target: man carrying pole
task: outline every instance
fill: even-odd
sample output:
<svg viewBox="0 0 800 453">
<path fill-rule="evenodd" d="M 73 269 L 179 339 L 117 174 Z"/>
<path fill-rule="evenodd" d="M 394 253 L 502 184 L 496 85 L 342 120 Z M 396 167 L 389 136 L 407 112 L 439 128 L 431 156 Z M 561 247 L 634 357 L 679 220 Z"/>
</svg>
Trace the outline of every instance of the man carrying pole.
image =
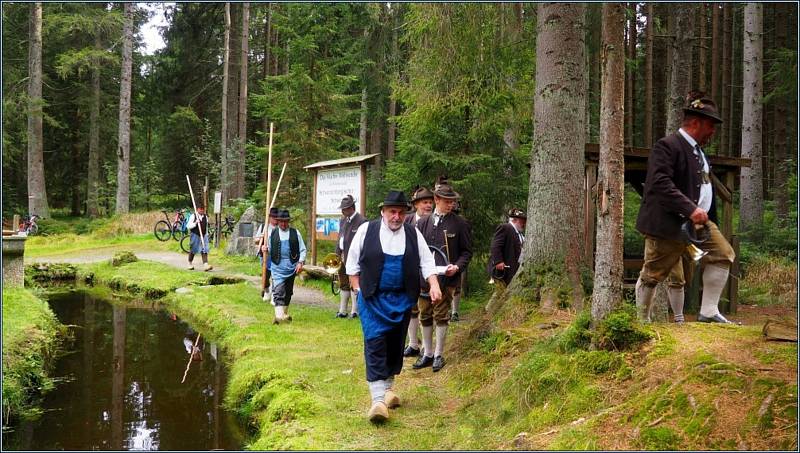
<svg viewBox="0 0 800 453">
<path fill-rule="evenodd" d="M 186 177 L 189 188 L 193 206 L 196 210 L 189 218 L 187 222 L 187 227 L 190 232 L 190 249 L 188 257 L 188 270 L 194 270 L 193 261 L 194 255 L 200 252 L 205 272 L 214 269 L 208 262 L 208 246 L 209 242 L 208 235 L 208 218 L 205 212 L 205 206 L 201 204 L 200 207 L 196 204 L 188 174 Z"/>
</svg>

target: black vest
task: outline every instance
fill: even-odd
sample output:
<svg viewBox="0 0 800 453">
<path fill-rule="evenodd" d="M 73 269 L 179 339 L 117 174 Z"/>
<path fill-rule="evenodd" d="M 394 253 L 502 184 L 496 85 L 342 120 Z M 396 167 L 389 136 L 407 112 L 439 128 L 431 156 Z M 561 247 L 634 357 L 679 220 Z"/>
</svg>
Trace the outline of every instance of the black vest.
<svg viewBox="0 0 800 453">
<path fill-rule="evenodd" d="M 383 269 L 385 257 L 380 241 L 381 218 L 369 222 L 364 242 L 359 259 L 360 273 L 360 288 L 365 298 L 372 297 L 377 292 Z M 420 291 L 420 261 L 416 228 L 408 224 L 403 224 L 405 235 L 405 253 L 402 260 L 406 294 L 414 301 L 418 299 Z"/>
<path fill-rule="evenodd" d="M 279 233 L 280 228 L 274 228 L 270 237 L 270 259 L 276 265 L 280 263 L 281 257 L 281 249 Z M 299 246 L 298 234 L 296 229 L 289 227 L 289 233 L 290 261 L 293 265 L 298 262 L 300 253 Z"/>
<path fill-rule="evenodd" d="M 199 236 L 200 236 L 200 231 L 199 227 L 201 226 L 204 234 L 208 234 L 208 216 L 204 214 L 201 219 L 195 227 L 190 230 L 193 233 Z M 198 218 L 198 217 L 195 213 L 195 217 Z"/>
</svg>

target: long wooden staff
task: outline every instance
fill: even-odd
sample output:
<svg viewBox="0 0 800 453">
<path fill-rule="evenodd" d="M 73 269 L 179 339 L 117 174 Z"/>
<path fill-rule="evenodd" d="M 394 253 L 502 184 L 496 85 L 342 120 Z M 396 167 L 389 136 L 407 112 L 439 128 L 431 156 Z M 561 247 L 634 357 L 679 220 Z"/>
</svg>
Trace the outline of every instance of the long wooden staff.
<svg viewBox="0 0 800 453">
<path fill-rule="evenodd" d="M 190 192 L 192 202 L 195 213 L 195 218 L 197 215 L 197 208 L 189 176 L 185 175 Z M 202 249 L 206 248 L 204 240 L 204 233 L 202 229 L 202 223 L 198 220 L 198 228 L 200 233 L 200 237 Z"/>
<path fill-rule="evenodd" d="M 267 244 L 268 237 L 267 237 L 269 222 L 269 218 L 271 187 L 272 155 L 273 133 L 273 124 L 271 121 L 270 125 L 268 149 L 267 183 L 267 188 L 265 200 L 265 219 L 263 233 L 262 246 Z M 267 285 L 267 254 L 262 252 L 262 267 L 261 280 L 262 296 L 265 294 Z"/>
<path fill-rule="evenodd" d="M 280 175 L 276 185 L 276 189 L 271 202 L 270 207 L 271 208 L 274 206 L 279 190 L 282 179 L 283 178 L 287 163 L 285 161 Z"/>
<path fill-rule="evenodd" d="M 189 360 L 185 369 L 185 370 L 181 383 L 184 383 L 188 374 L 192 360 L 200 338 L 200 334 L 198 332 L 198 334 L 195 341 L 193 346 L 189 354 Z"/>
</svg>

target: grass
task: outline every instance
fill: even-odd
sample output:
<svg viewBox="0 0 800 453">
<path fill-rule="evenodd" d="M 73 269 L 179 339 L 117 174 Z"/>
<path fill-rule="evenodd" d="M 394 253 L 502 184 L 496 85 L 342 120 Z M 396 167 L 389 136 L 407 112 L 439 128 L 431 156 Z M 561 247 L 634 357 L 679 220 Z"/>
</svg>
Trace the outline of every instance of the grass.
<svg viewBox="0 0 800 453">
<path fill-rule="evenodd" d="M 775 258 L 759 255 L 752 259 L 745 269 L 745 277 L 741 281 L 739 292 L 741 302 L 758 306 L 783 305 L 789 305 L 795 303 L 797 299 L 797 264 L 782 258 Z"/>
<path fill-rule="evenodd" d="M 32 291 L 19 287 L 11 287 L 5 286 L 3 290 L 2 302 L 3 377 L 2 387 L 3 393 L 2 407 L 5 423 L 21 418 L 33 417 L 40 412 L 33 403 L 38 395 L 53 388 L 53 382 L 47 374 L 52 358 L 58 350 L 61 335 L 64 331 L 46 302 L 37 297 Z"/>
</svg>

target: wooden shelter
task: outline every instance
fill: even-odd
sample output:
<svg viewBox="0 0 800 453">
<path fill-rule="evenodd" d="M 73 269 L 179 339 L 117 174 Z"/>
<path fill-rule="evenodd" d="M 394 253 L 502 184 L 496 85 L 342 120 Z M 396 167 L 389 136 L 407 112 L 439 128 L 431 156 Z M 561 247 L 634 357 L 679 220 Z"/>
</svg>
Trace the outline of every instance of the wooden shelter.
<svg viewBox="0 0 800 453">
<path fill-rule="evenodd" d="M 736 252 L 737 257 L 730 270 L 729 280 L 722 297 L 727 297 L 728 305 L 721 305 L 722 312 L 736 313 L 738 300 L 739 240 L 733 229 L 733 196 L 735 184 L 739 176 L 741 167 L 750 167 L 750 159 L 725 156 L 706 155 L 712 170 L 711 178 L 717 201 L 719 228 Z M 584 227 L 585 239 L 586 261 L 594 265 L 596 214 L 595 195 L 599 161 L 599 145 L 587 143 L 585 147 L 585 196 L 584 209 L 586 214 Z M 625 182 L 644 182 L 650 148 L 624 147 Z M 686 296 L 689 301 L 698 300 L 699 284 L 697 278 L 692 285 L 692 271 L 685 266 L 687 287 Z M 639 271 L 643 264 L 643 256 L 626 256 L 623 261 L 626 275 L 633 271 Z M 626 286 L 630 287 L 637 277 L 626 278 Z"/>
</svg>

